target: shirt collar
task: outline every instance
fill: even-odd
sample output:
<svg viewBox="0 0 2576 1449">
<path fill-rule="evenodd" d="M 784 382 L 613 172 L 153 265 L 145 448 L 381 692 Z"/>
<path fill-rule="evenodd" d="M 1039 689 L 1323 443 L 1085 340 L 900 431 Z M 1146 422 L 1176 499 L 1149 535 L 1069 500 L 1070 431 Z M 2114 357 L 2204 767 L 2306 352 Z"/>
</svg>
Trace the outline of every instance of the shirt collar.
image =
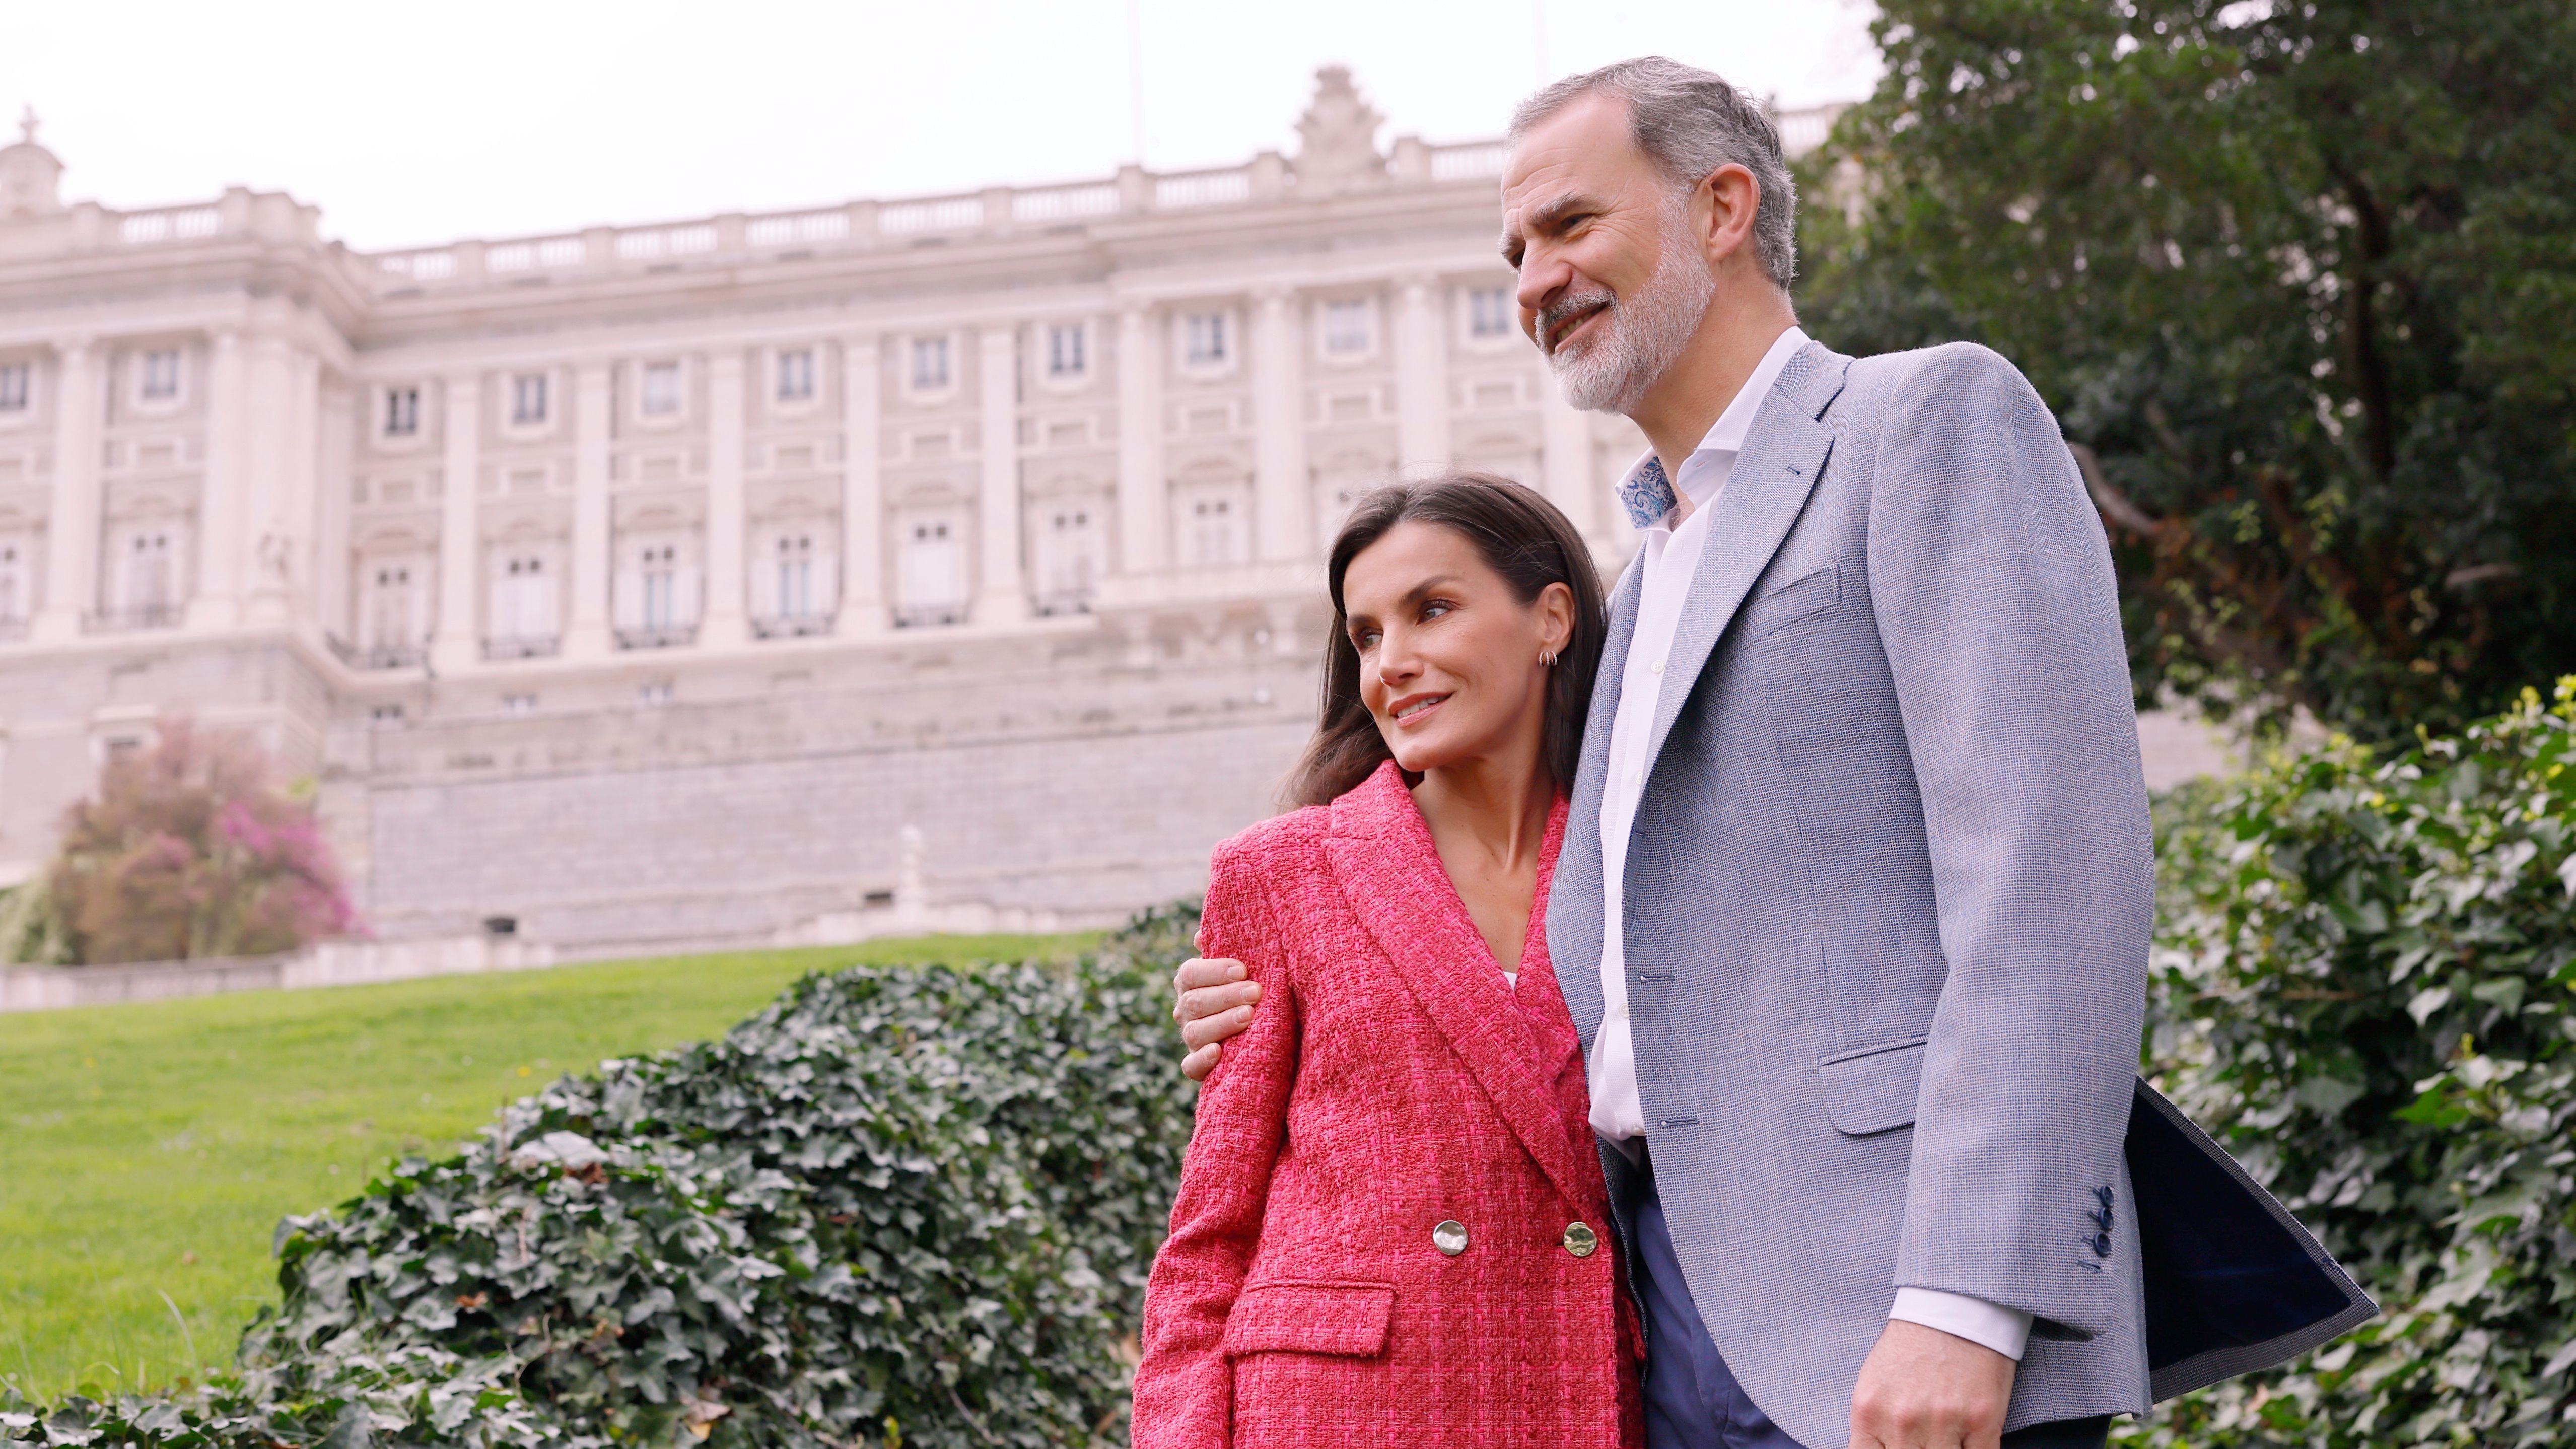
<svg viewBox="0 0 2576 1449">
<path fill-rule="evenodd" d="M 1789 361 L 1810 340 L 1800 327 L 1793 324 L 1772 344 L 1729 405 L 1714 422 L 1692 455 L 1714 452 L 1739 453 L 1762 402 Z M 1677 484 L 1691 499 L 1694 509 L 1704 506 L 1725 475 L 1715 470 L 1690 468 L 1685 464 Z M 1661 473 L 1661 464 L 1651 447 L 1622 477 L 1623 488 L 1650 468 Z M 1664 527 L 1665 519 L 1645 527 Z"/>
</svg>

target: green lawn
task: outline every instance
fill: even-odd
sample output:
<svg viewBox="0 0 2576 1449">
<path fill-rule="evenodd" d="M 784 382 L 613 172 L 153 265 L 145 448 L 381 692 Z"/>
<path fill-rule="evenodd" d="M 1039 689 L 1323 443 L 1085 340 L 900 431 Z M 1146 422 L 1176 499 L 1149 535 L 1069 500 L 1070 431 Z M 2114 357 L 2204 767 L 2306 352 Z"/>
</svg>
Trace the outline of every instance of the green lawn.
<svg viewBox="0 0 2576 1449">
<path fill-rule="evenodd" d="M 497 1107 L 569 1071 L 722 1033 L 805 972 L 859 962 L 961 961 L 1071 955 L 1098 937 L 951 937 L 565 967 L 550 970 L 0 1016 L 0 1380 L 43 1398 L 83 1384 L 109 1391 L 158 1384 L 228 1363 L 241 1326 L 276 1293 L 269 1245 L 278 1219 L 350 1199 L 385 1160 L 402 1152 L 444 1152 L 491 1119 Z"/>
</svg>

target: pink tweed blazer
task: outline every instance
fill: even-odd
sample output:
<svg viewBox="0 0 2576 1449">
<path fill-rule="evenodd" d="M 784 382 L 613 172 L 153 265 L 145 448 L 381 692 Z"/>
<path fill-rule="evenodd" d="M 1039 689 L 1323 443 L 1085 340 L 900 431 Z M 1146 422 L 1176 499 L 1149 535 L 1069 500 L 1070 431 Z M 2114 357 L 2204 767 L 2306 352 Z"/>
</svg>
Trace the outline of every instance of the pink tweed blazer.
<svg viewBox="0 0 2576 1449">
<path fill-rule="evenodd" d="M 1549 822 L 1517 990 L 1509 986 L 1450 882 L 1398 769 L 1391 763 L 1336 802 L 1265 821 L 1216 850 L 1204 921 L 1206 954 L 1244 960 L 1265 994 L 1250 1031 L 1231 1041 L 1203 1090 L 1169 1233 L 1151 1274 L 1133 1406 L 1138 1449 L 1269 1449 L 1273 1446 L 1635 1446 L 1643 1441 L 1636 1375 L 1643 1342 L 1626 1295 L 1592 1134 L 1578 1041 L 1544 949 L 1545 901 L 1567 809 L 1560 799 Z M 1434 1233 L 1444 1223 L 1464 1226 L 1464 1250 L 1446 1253 Z"/>
</svg>

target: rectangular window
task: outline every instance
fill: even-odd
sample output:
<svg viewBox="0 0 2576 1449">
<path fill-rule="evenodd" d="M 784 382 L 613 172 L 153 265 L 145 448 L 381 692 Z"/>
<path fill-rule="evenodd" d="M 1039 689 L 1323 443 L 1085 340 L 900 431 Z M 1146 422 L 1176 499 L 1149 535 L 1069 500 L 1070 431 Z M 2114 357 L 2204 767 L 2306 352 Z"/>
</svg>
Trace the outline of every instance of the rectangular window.
<svg viewBox="0 0 2576 1449">
<path fill-rule="evenodd" d="M 912 343 L 911 387 L 917 391 L 933 391 L 946 388 L 951 383 L 949 338 L 916 338 Z"/>
<path fill-rule="evenodd" d="M 27 363 L 0 364 L 0 413 L 25 412 L 29 406 L 31 367 Z"/>
<path fill-rule="evenodd" d="M 810 400 L 814 395 L 814 353 L 809 349 L 780 352 L 778 359 L 777 398 L 783 402 L 798 402 Z"/>
<path fill-rule="evenodd" d="M 1369 303 L 1362 301 L 1336 301 L 1327 303 L 1324 310 L 1324 347 L 1330 355 L 1348 355 L 1368 352 L 1371 346 Z"/>
<path fill-rule="evenodd" d="M 543 374 L 526 374 L 514 377 L 512 391 L 512 422 L 517 425 L 544 424 L 548 415 L 548 378 Z"/>
<path fill-rule="evenodd" d="M 1506 288 L 1497 286 L 1473 289 L 1469 294 L 1470 327 L 1471 335 L 1478 338 L 1502 337 L 1516 330 L 1510 291 Z"/>
<path fill-rule="evenodd" d="M 502 694 L 501 703 L 503 713 L 510 715 L 526 715 L 534 713 L 537 703 L 537 697 L 532 693 L 513 692 Z"/>
<path fill-rule="evenodd" d="M 1086 371 L 1085 328 L 1079 324 L 1067 325 L 1051 325 L 1048 330 L 1048 372 L 1051 377 L 1060 378 L 1078 377 Z"/>
<path fill-rule="evenodd" d="M 1223 365 L 1229 358 L 1226 314 L 1221 313 L 1204 313 L 1189 315 L 1185 320 L 1185 361 L 1193 367 L 1213 367 Z"/>
<path fill-rule="evenodd" d="M 389 437 L 405 437 L 417 435 L 419 426 L 420 390 L 417 386 L 387 389 L 384 434 Z"/>
<path fill-rule="evenodd" d="M 180 354 L 176 349 L 151 351 L 144 354 L 140 396 L 147 399 L 163 400 L 177 397 L 179 389 Z"/>
<path fill-rule="evenodd" d="M 644 548 L 641 557 L 642 596 L 641 607 L 643 627 L 654 632 L 674 628 L 677 617 L 675 549 L 668 545 Z"/>
<path fill-rule="evenodd" d="M 641 411 L 647 416 L 673 416 L 680 411 L 680 368 L 676 362 L 647 363 L 642 372 Z"/>
</svg>

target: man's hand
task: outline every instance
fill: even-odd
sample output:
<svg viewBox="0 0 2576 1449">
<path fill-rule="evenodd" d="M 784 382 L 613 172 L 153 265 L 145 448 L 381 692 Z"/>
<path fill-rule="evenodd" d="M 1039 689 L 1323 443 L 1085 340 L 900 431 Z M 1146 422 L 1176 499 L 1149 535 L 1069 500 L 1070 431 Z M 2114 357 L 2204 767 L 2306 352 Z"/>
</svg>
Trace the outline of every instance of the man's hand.
<svg viewBox="0 0 2576 1449">
<path fill-rule="evenodd" d="M 1249 980 L 1246 966 L 1235 960 L 1193 958 L 1182 963 L 1175 976 L 1176 1003 L 1173 1014 L 1181 1026 L 1187 1053 L 1182 1064 L 1183 1074 L 1192 1081 L 1203 1081 L 1221 1057 L 1221 1042 L 1248 1029 L 1261 992 L 1258 983 Z"/>
<path fill-rule="evenodd" d="M 1851 1414 L 1852 1449 L 1998 1449 L 2017 1365 L 2014 1360 L 1974 1342 L 1920 1324 L 1891 1319 L 1868 1358 L 1856 1383 Z"/>
</svg>

